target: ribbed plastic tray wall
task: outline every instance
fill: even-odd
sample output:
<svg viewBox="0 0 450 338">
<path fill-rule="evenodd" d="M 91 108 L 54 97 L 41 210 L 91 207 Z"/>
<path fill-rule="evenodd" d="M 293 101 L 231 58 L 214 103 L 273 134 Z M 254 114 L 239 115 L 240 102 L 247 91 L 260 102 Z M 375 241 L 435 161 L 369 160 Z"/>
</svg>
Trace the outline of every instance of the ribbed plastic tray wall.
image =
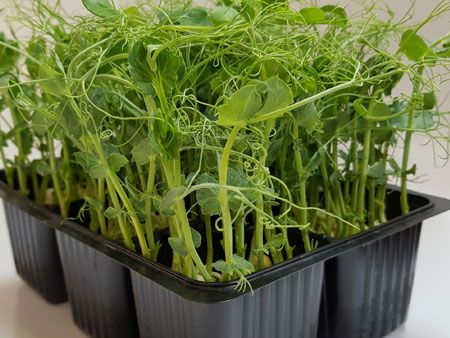
<svg viewBox="0 0 450 338">
<path fill-rule="evenodd" d="M 91 337 L 98 338 L 131 338 L 138 337 L 138 331 L 129 271 L 114 260 L 76 239 L 57 231 L 57 236 L 70 303 L 74 322 Z"/>
<path fill-rule="evenodd" d="M 54 304 L 61 303 L 67 301 L 67 295 L 55 235 L 55 231 L 38 219 L 26 213 L 8 202 L 4 201 L 4 207 L 10 238 L 16 270 L 20 277 L 30 286 L 35 290 L 47 301 Z"/>
<path fill-rule="evenodd" d="M 318 263 L 258 289 L 252 294 L 248 293 L 228 301 L 212 303 L 200 303 L 185 299 L 137 273 L 132 272 L 132 280 L 141 338 L 316 338 L 317 334 L 321 291 L 323 272 L 323 263 Z"/>
<path fill-rule="evenodd" d="M 325 272 L 324 295 L 321 312 L 321 326 L 320 338 L 378 338 L 386 335 L 397 328 L 406 321 L 413 285 L 418 245 L 420 237 L 421 223 L 420 223 L 398 233 L 367 245 L 353 249 L 347 253 L 325 262 Z"/>
</svg>

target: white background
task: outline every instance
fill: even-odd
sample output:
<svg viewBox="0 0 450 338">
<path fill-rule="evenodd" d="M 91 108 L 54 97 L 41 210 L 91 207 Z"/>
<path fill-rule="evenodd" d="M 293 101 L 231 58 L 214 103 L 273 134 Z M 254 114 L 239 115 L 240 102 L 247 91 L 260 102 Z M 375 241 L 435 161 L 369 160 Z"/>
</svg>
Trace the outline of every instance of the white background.
<svg viewBox="0 0 450 338">
<path fill-rule="evenodd" d="M 450 211 L 425 222 L 422 232 L 414 287 L 408 322 L 388 338 L 450 338 Z M 42 300 L 18 278 L 15 272 L 3 210 L 1 206 L 0 211 L 0 338 L 78 338 L 86 336 L 72 323 L 69 305 L 49 305 Z M 441 162 L 436 163 L 432 146 L 423 138 L 415 137 L 411 161 L 417 163 L 423 182 L 409 185 L 415 190 L 450 198 L 450 167 L 440 167 Z M 448 15 L 436 21 L 428 28 L 420 32 L 431 41 L 448 33 L 450 25 L 450 16 Z M 439 1 L 435 0 L 416 0 L 415 21 L 422 20 Z M 409 0 L 393 0 L 388 3 L 399 17 L 409 8 Z M 68 13 L 82 13 L 81 0 L 61 0 Z M 448 111 L 450 106 L 447 97 L 450 91 L 449 84 L 442 85 L 440 95 L 443 111 Z M 340 1 L 340 5 L 349 6 L 350 13 L 356 7 L 353 1 Z M 8 6 L 9 0 L 0 0 L 0 8 Z M 0 24 L 0 30 L 6 30 L 6 23 L 2 20 Z M 336 3 L 336 1 L 322 1 L 318 4 Z M 24 5 L 30 1 L 19 1 Z"/>
</svg>

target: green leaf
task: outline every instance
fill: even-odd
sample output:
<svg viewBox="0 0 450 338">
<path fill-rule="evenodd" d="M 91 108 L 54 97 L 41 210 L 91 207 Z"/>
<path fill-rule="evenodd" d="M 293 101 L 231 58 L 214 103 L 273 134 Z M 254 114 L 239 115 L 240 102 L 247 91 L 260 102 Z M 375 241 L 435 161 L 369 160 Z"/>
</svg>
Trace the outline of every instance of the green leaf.
<svg viewBox="0 0 450 338">
<path fill-rule="evenodd" d="M 37 59 L 42 59 L 45 54 L 46 50 L 45 40 L 44 40 L 40 38 L 36 38 L 29 41 L 27 47 L 27 53 Z M 25 62 L 27 67 L 28 71 L 33 78 L 36 78 L 39 74 L 39 65 L 27 58 Z"/>
<path fill-rule="evenodd" d="M 103 207 L 101 203 L 98 200 L 88 196 L 83 196 L 84 199 L 90 207 L 94 208 L 99 209 Z"/>
<path fill-rule="evenodd" d="M 320 8 L 324 11 L 327 23 L 336 25 L 342 27 L 346 26 L 348 22 L 348 17 L 346 12 L 344 8 L 339 6 L 331 5 L 327 5 Z"/>
<path fill-rule="evenodd" d="M 116 209 L 112 207 L 108 207 L 104 212 L 104 216 L 108 219 L 116 219 L 118 217 L 119 213 Z"/>
<path fill-rule="evenodd" d="M 367 117 L 369 114 L 368 110 L 362 105 L 362 98 L 359 98 L 353 102 L 353 107 L 358 114 L 363 117 Z"/>
<path fill-rule="evenodd" d="M 50 126 L 50 124 L 43 113 L 39 111 L 36 111 L 32 114 L 31 119 L 31 127 L 34 132 L 39 136 L 43 136 L 47 134 Z"/>
<path fill-rule="evenodd" d="M 306 132 L 310 134 L 315 131 L 320 120 L 319 114 L 318 114 L 315 103 L 313 102 L 308 104 L 295 110 L 295 117 L 301 127 L 305 128 Z"/>
<path fill-rule="evenodd" d="M 383 130 L 382 128 L 378 129 L 374 128 L 372 133 L 372 137 L 375 144 L 380 145 L 391 140 L 393 135 L 394 135 L 394 131 L 392 130 Z"/>
<path fill-rule="evenodd" d="M 237 10 L 232 7 L 220 6 L 216 6 L 210 11 L 209 15 L 211 19 L 214 23 L 219 24 L 232 21 L 233 20 L 239 17 L 239 13 Z"/>
<path fill-rule="evenodd" d="M 390 115 L 391 114 L 391 110 L 389 107 L 389 106 L 382 102 L 376 102 L 373 106 L 371 112 L 371 116 L 376 117 L 385 117 Z"/>
<path fill-rule="evenodd" d="M 423 108 L 426 110 L 430 110 L 436 107 L 437 105 L 437 98 L 434 92 L 430 92 L 428 93 L 424 93 L 423 96 Z"/>
<path fill-rule="evenodd" d="M 236 268 L 242 272 L 242 273 L 247 274 L 251 273 L 255 271 L 255 268 L 253 264 L 244 258 L 240 256 L 235 254 L 234 256 L 233 254 L 233 260 L 235 268 Z"/>
<path fill-rule="evenodd" d="M 399 165 L 394 158 L 390 158 L 388 162 L 393 171 L 393 174 L 400 175 L 402 171 L 401 167 Z"/>
<path fill-rule="evenodd" d="M 271 237 L 269 241 L 264 244 L 264 248 L 268 249 L 273 248 L 279 248 L 285 244 L 286 240 L 284 235 L 280 233 Z"/>
<path fill-rule="evenodd" d="M 120 169 L 128 163 L 128 159 L 123 155 L 119 153 L 113 153 L 109 155 L 108 160 L 108 164 L 111 171 L 115 173 L 120 171 Z"/>
<path fill-rule="evenodd" d="M 241 188 L 249 188 L 250 186 L 247 176 L 243 170 L 238 169 L 232 168 L 228 168 L 227 175 L 227 185 L 236 187 Z M 232 211 L 236 212 L 240 209 L 242 202 L 241 197 L 238 193 L 234 192 L 228 192 L 229 207 Z M 243 194 L 247 199 L 254 202 L 255 200 L 255 194 L 249 191 L 244 191 Z"/>
<path fill-rule="evenodd" d="M 132 161 L 137 163 L 135 164 L 142 166 L 150 162 L 151 157 L 156 155 L 155 154 L 155 150 L 150 139 L 151 138 L 146 137 L 133 147 L 131 151 L 132 157 Z"/>
<path fill-rule="evenodd" d="M 265 81 L 266 91 L 266 98 L 263 106 L 259 111 L 257 115 L 261 115 L 272 112 L 285 107 L 293 103 L 293 96 L 291 91 L 288 85 L 282 80 L 278 76 L 274 76 Z"/>
<path fill-rule="evenodd" d="M 306 24 L 317 24 L 322 23 L 325 21 L 326 17 L 325 12 L 321 9 L 317 7 L 310 7 L 308 8 L 304 8 L 299 11 L 299 13 L 303 19 Z"/>
<path fill-rule="evenodd" d="M 225 103 L 217 107 L 218 116 L 219 116 L 217 123 L 222 126 L 245 125 L 248 121 L 250 119 L 255 116 L 257 112 L 261 109 L 262 103 L 260 94 L 258 93 L 258 89 L 256 85 L 252 84 L 253 85 L 247 85 L 239 89 L 228 98 Z"/>
<path fill-rule="evenodd" d="M 196 230 L 192 228 L 190 228 L 191 230 L 192 239 L 194 244 L 194 246 L 196 249 L 200 247 L 201 245 L 202 237 L 200 233 Z"/>
<path fill-rule="evenodd" d="M 91 178 L 96 179 L 105 178 L 107 175 L 107 170 L 106 166 L 100 163 L 100 159 L 98 155 L 90 153 L 82 152 L 76 152 L 74 155 L 76 160 L 80 165 L 86 173 L 88 173 Z"/>
<path fill-rule="evenodd" d="M 220 215 L 220 203 L 218 198 L 219 192 L 219 188 L 210 188 L 204 188 L 196 190 L 196 198 L 200 206 L 202 214 L 207 215 Z M 200 184 L 209 183 L 218 184 L 217 179 L 211 175 L 207 173 L 203 173 L 203 174 L 199 176 L 196 180 L 196 184 Z"/>
<path fill-rule="evenodd" d="M 159 206 L 159 210 L 163 215 L 167 216 L 171 216 L 175 215 L 175 213 L 173 209 L 172 209 L 176 201 L 177 200 L 182 197 L 186 190 L 186 188 L 184 187 L 177 187 L 179 188 L 170 189 L 164 196 Z"/>
<path fill-rule="evenodd" d="M 422 60 L 424 56 L 429 52 L 428 47 L 424 40 L 419 36 L 412 30 L 408 30 L 403 33 L 401 39 L 400 46 L 400 50 L 412 61 L 418 61 Z"/>
<path fill-rule="evenodd" d="M 234 270 L 234 266 L 232 265 L 228 265 L 225 261 L 221 260 L 215 261 L 212 265 L 213 268 L 222 273 L 231 274 Z"/>
<path fill-rule="evenodd" d="M 82 0 L 82 2 L 86 9 L 93 14 L 100 17 L 106 18 L 111 17 L 118 14 L 117 10 L 115 8 L 110 0 Z"/>
<path fill-rule="evenodd" d="M 163 156 L 173 159 L 177 159 L 179 156 L 180 148 L 183 142 L 183 139 L 180 132 L 174 122 L 168 121 L 162 121 L 156 120 L 154 131 L 152 135 L 152 142 L 153 140 L 152 146 Z"/>
<path fill-rule="evenodd" d="M 382 162 L 378 162 L 373 165 L 369 167 L 368 173 L 368 177 L 375 179 L 378 184 L 384 184 L 388 181 L 388 176 L 386 172 L 386 162 L 384 161 L 380 161 Z"/>
<path fill-rule="evenodd" d="M 180 238 L 173 237 L 169 237 L 168 240 L 168 242 L 174 253 L 175 253 L 183 257 L 185 257 L 187 256 L 189 252 L 186 244 L 184 240 Z"/>
<path fill-rule="evenodd" d="M 310 158 L 305 167 L 305 173 L 306 179 L 314 174 L 319 167 L 320 165 L 323 154 L 323 150 L 321 147 L 319 150 L 315 152 L 313 156 Z"/>
<path fill-rule="evenodd" d="M 16 64 L 19 56 L 18 52 L 14 50 L 3 45 L 0 45 L 0 72 L 3 72 L 11 70 Z M 5 34 L 2 32 L 0 32 L 0 41 L 4 43 L 6 43 L 12 46 L 13 47 L 19 47 L 18 43 L 15 41 L 11 40 L 7 40 Z"/>
<path fill-rule="evenodd" d="M 58 117 L 58 125 L 60 126 L 64 134 L 71 136 L 72 139 L 77 139 L 81 138 L 83 131 L 82 125 L 80 119 L 77 114 L 72 108 L 68 102 L 69 101 L 62 99 L 56 110 Z"/>
<path fill-rule="evenodd" d="M 414 122 L 413 128 L 415 129 L 422 130 L 428 130 L 434 127 L 435 125 L 432 112 L 428 110 L 424 111 L 422 111 L 417 113 L 415 117 Z"/>
<path fill-rule="evenodd" d="M 41 63 L 39 70 L 39 74 L 40 82 L 39 84 L 42 90 L 48 94 L 58 97 L 63 96 L 65 92 L 66 84 L 62 74 L 55 70 L 45 63 Z"/>
<path fill-rule="evenodd" d="M 147 61 L 147 50 L 141 42 L 137 42 L 133 47 L 128 56 L 129 67 L 128 67 L 131 78 L 135 81 L 138 87 L 142 90 L 144 94 L 150 95 L 154 94 L 154 89 L 151 81 L 154 76 Z"/>
<path fill-rule="evenodd" d="M 267 152 L 266 161 L 265 165 L 268 167 L 272 165 L 277 159 L 281 150 L 281 148 L 283 143 L 283 139 L 279 138 L 278 138 L 271 141 Z"/>
<path fill-rule="evenodd" d="M 440 46 L 440 48 L 436 53 L 437 56 L 444 58 L 450 58 L 450 37 L 443 41 L 445 42 Z"/>
<path fill-rule="evenodd" d="M 191 7 L 179 12 L 173 14 L 177 15 L 174 17 L 175 21 L 179 21 L 180 25 L 193 26 L 212 26 L 213 24 L 209 17 L 207 9 L 196 7 Z M 178 16 L 179 18 L 175 17 Z"/>
<path fill-rule="evenodd" d="M 51 169 L 49 163 L 43 160 L 36 160 L 38 161 L 34 162 L 34 168 L 39 175 L 43 177 L 51 174 Z"/>
<path fill-rule="evenodd" d="M 88 172 L 91 178 L 95 179 L 99 179 L 106 178 L 108 174 L 106 165 L 101 164 L 97 164 L 93 166 L 92 166 Z"/>
</svg>

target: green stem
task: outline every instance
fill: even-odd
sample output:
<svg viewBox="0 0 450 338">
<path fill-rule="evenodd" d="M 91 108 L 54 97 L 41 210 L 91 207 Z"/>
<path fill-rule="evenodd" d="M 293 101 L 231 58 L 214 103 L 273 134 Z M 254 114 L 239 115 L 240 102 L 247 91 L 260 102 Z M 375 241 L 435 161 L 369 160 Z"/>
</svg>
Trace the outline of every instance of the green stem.
<svg viewBox="0 0 450 338">
<path fill-rule="evenodd" d="M 211 219 L 209 215 L 205 215 L 204 220 L 205 224 L 206 238 L 207 251 L 206 266 L 208 273 L 212 273 L 213 253 L 214 255 L 213 247 L 212 228 L 211 223 Z"/>
<path fill-rule="evenodd" d="M 9 167 L 7 160 L 7 158 L 5 154 L 4 149 L 3 147 L 0 147 L 0 154 L 1 158 L 4 168 L 6 177 L 6 181 L 8 185 L 9 186 L 13 188 L 14 188 L 14 172 L 13 168 Z"/>
<path fill-rule="evenodd" d="M 364 214 L 366 204 L 365 199 L 366 187 L 370 154 L 371 146 L 371 139 L 372 131 L 371 129 L 372 125 L 370 121 L 366 121 L 366 127 L 364 132 L 363 151 L 363 155 L 361 163 L 359 182 L 358 200 L 357 205 L 357 216 L 360 222 L 360 229 L 363 230 L 364 226 L 365 219 Z"/>
<path fill-rule="evenodd" d="M 156 246 L 154 236 L 154 229 L 152 217 L 152 198 L 156 173 L 156 156 L 151 156 L 149 163 L 149 170 L 148 174 L 146 190 L 147 196 L 145 202 L 146 226 L 146 231 L 147 239 L 152 255 L 152 259 L 156 261 L 157 257 Z"/>
<path fill-rule="evenodd" d="M 193 242 L 191 230 L 187 216 L 187 214 L 184 203 L 183 199 L 177 199 L 175 203 L 177 211 L 181 221 L 182 230 L 188 252 L 190 257 L 194 262 L 199 270 L 200 273 L 206 281 L 213 281 L 213 279 L 208 272 L 206 268 L 196 250 Z"/>
<path fill-rule="evenodd" d="M 97 193 L 100 207 L 97 212 L 99 220 L 99 223 L 101 234 L 107 238 L 109 237 L 108 231 L 107 229 L 104 211 L 106 199 L 105 194 L 105 179 L 101 178 L 98 180 Z"/>
<path fill-rule="evenodd" d="M 321 168 L 322 180 L 322 186 L 324 195 L 325 203 L 325 207 L 326 211 L 330 213 L 332 212 L 332 208 L 331 204 L 332 202 L 331 198 L 331 194 L 329 186 L 330 186 L 329 182 L 329 178 L 327 170 L 324 156 L 322 156 L 320 167 Z M 330 225 L 330 220 L 331 220 L 330 216 L 326 215 L 325 218 L 325 222 L 327 227 L 331 226 Z"/>
<path fill-rule="evenodd" d="M 235 125 L 232 130 L 224 147 L 219 169 L 219 183 L 221 187 L 219 191 L 219 199 L 221 210 L 222 218 L 223 238 L 225 255 L 225 259 L 227 264 L 233 264 L 233 234 L 232 221 L 229 207 L 228 202 L 228 197 L 227 190 L 225 187 L 227 184 L 227 176 L 228 164 L 231 151 L 232 147 L 237 136 L 240 130 L 244 126 L 240 125 Z"/>
<path fill-rule="evenodd" d="M 49 180 L 50 180 L 50 176 L 46 175 L 48 176 L 43 177 L 42 182 L 39 189 L 39 193 L 40 199 L 44 205 L 46 202 L 47 192 Z"/>
<path fill-rule="evenodd" d="M 68 144 L 64 138 L 62 141 L 63 159 L 63 163 L 64 163 L 63 167 L 66 171 L 64 176 L 65 190 L 65 199 L 64 204 L 65 202 L 67 206 L 70 202 L 72 196 L 72 192 L 73 176 L 72 167 L 70 163 L 71 159 L 70 158 L 70 150 Z"/>
<path fill-rule="evenodd" d="M 300 150 L 298 146 L 299 136 L 299 127 L 298 123 L 295 119 L 293 122 L 292 129 L 294 140 L 293 139 L 294 155 L 294 164 L 297 172 L 299 183 L 299 204 L 300 208 L 299 213 L 299 218 L 300 224 L 306 228 L 301 229 L 301 233 L 303 241 L 305 251 L 308 252 L 312 250 L 307 226 L 308 222 L 307 205 L 306 190 L 306 186 L 305 173 L 301 157 Z"/>
<path fill-rule="evenodd" d="M 68 217 L 68 212 L 67 205 L 65 201 L 59 178 L 59 171 L 57 167 L 56 161 L 56 157 L 55 152 L 53 139 L 51 134 L 49 132 L 47 135 L 47 142 L 50 164 L 53 186 L 60 208 L 61 216 L 64 218 Z"/>
<path fill-rule="evenodd" d="M 258 260 L 257 269 L 259 270 L 264 268 L 264 254 L 263 250 L 264 244 L 264 203 L 263 194 L 259 194 L 256 201 L 256 206 L 257 208 L 256 213 L 255 234 L 256 244 L 256 248 L 258 251 Z M 263 155 L 259 161 L 265 166 L 268 149 L 270 145 L 270 133 L 274 126 L 276 120 L 269 120 L 266 125 L 264 132 L 264 146 L 263 144 L 265 150 Z M 262 181 L 265 177 L 261 177 Z"/>
<path fill-rule="evenodd" d="M 402 213 L 405 214 L 409 213 L 410 209 L 409 208 L 407 186 L 407 174 L 409 162 L 409 156 L 411 147 L 412 133 L 414 133 L 410 130 L 405 131 L 405 138 L 402 159 L 401 186 L 401 205 Z M 408 129 L 412 129 L 414 124 L 414 118 L 415 116 L 414 109 L 410 108 L 408 115 Z"/>
<path fill-rule="evenodd" d="M 386 222 L 387 222 L 386 211 L 386 189 L 387 191 L 386 185 L 381 185 L 383 186 L 380 186 L 377 192 L 378 208 L 379 219 L 382 224 Z"/>
<path fill-rule="evenodd" d="M 32 173 L 32 181 L 34 200 L 35 200 L 37 204 L 42 205 L 42 202 L 40 198 L 39 191 L 39 184 L 38 179 L 37 172 L 33 170 Z"/>
<path fill-rule="evenodd" d="M 22 137 L 21 133 L 19 129 L 17 129 L 14 134 L 15 134 L 15 143 L 17 147 L 18 152 L 17 159 L 17 170 L 19 185 L 19 190 L 22 195 L 27 196 L 29 192 L 27 185 L 27 176 L 25 170 L 25 157 L 23 151 L 23 146 Z M 16 114 L 12 108 L 12 114 L 14 121 L 15 126 L 18 124 Z"/>
<path fill-rule="evenodd" d="M 124 216 L 122 214 L 118 214 L 118 222 L 124 241 L 125 244 L 127 248 L 133 251 L 137 250 L 136 249 L 131 237 L 131 232 L 128 226 L 125 222 Z M 116 193 L 115 187 L 110 180 L 111 179 L 106 178 L 106 182 L 110 197 L 114 207 L 117 210 L 121 210 L 122 208 L 118 197 Z"/>
<path fill-rule="evenodd" d="M 236 226 L 236 236 L 235 234 L 236 240 L 236 249 L 237 255 L 242 256 L 240 257 L 245 257 L 245 218 L 242 214 L 237 217 Z"/>
<path fill-rule="evenodd" d="M 136 233 L 143 256 L 149 258 L 151 257 L 151 255 L 148 247 L 143 229 L 136 212 L 123 187 L 116 173 L 112 172 L 109 168 L 109 164 L 98 140 L 91 136 L 92 141 L 96 150 L 100 157 L 101 162 L 106 166 L 107 170 L 107 179 L 108 189 L 110 193 L 113 188 L 119 197 L 128 213 Z"/>
</svg>

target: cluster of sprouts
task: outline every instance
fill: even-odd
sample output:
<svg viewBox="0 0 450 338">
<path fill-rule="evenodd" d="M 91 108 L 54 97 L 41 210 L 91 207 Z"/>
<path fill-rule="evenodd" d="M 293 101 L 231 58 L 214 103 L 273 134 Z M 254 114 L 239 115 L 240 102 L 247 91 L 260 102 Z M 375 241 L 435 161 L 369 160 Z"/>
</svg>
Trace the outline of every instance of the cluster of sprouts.
<svg viewBox="0 0 450 338">
<path fill-rule="evenodd" d="M 315 249 L 323 238 L 343 238 L 387 222 L 388 181 L 399 182 L 401 212 L 409 213 L 407 181 L 414 176 L 416 166 L 410 163 L 411 138 L 414 133 L 426 134 L 446 151 L 448 146 L 448 126 L 443 112 L 439 112 L 435 92 L 448 78 L 450 39 L 448 35 L 430 43 L 420 36 L 420 31 L 428 22 L 450 10 L 449 2 L 443 1 L 423 22 L 413 26 L 389 16 L 381 20 L 371 8 L 361 10 L 358 17 L 349 16 L 344 8 L 332 5 L 321 7 L 282 1 L 225 1 L 206 8 L 186 2 L 154 3 L 146 0 L 128 8 L 118 8 L 108 0 L 82 0 L 90 14 L 68 19 L 57 7 L 40 0 L 28 7 L 16 6 L 15 18 L 33 31 L 30 40 L 0 35 L 0 104 L 1 120 L 0 147 L 6 183 L 43 205 L 57 205 L 62 217 L 76 217 L 91 230 L 157 262 L 162 248 L 170 248 L 170 267 L 194 279 L 206 281 L 240 280 L 243 287 L 246 275 Z M 398 94 L 397 86 L 409 82 L 411 92 Z M 82 209 L 71 215 L 71 206 L 84 200 Z M 13 158 L 7 156 L 5 149 L 14 145 L 17 152 Z M 392 155 L 398 146 L 403 147 L 400 161 Z"/>
</svg>

